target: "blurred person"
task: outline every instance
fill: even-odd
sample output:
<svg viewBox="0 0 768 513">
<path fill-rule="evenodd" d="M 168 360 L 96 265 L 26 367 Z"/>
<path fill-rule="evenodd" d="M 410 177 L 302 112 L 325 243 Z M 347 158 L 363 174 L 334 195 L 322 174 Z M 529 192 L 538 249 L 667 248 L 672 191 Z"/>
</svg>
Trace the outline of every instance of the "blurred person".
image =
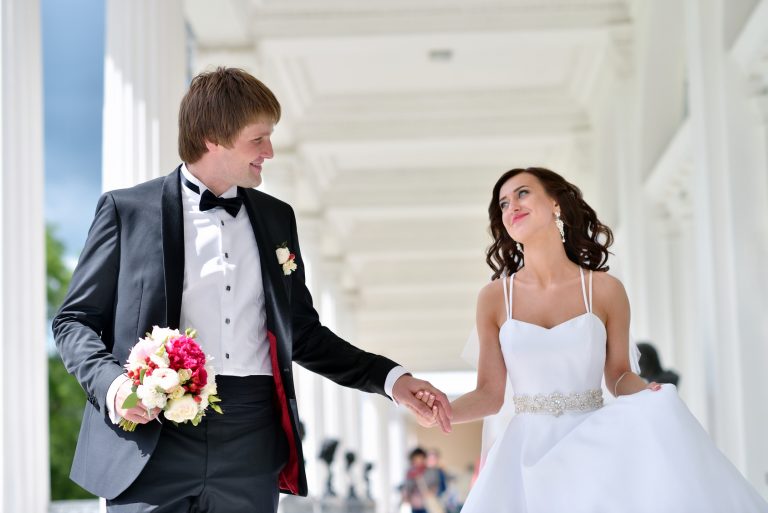
<svg viewBox="0 0 768 513">
<path fill-rule="evenodd" d="M 656 348 L 651 344 L 647 342 L 642 342 L 637 344 L 640 354 L 639 362 L 640 370 L 639 375 L 647 381 L 654 381 L 658 383 L 668 383 L 679 387 L 679 375 L 675 372 L 668 369 L 663 369 Z"/>
<path fill-rule="evenodd" d="M 427 487 L 435 496 L 447 513 L 456 513 L 460 510 L 461 502 L 460 498 L 455 486 L 455 477 L 449 474 L 442 465 L 440 451 L 436 448 L 432 448 L 427 451 L 427 469 L 425 472 L 425 480 Z"/>
<path fill-rule="evenodd" d="M 169 174 L 131 188 L 103 193 L 64 302 L 53 322 L 53 335 L 65 366 L 85 390 L 88 397 L 70 478 L 93 494 L 106 498 L 108 513 L 275 512 L 280 492 L 306 496 L 307 490 L 292 369 L 293 361 L 342 385 L 390 397 L 428 420 L 434 413 L 413 395 L 425 386 L 438 395 L 445 409 L 439 410 L 445 431 L 450 429 L 450 405 L 443 394 L 387 358 L 360 350 L 321 325 L 307 288 L 294 211 L 290 205 L 255 189 L 262 183 L 262 169 L 273 156 L 271 137 L 282 111 L 279 102 L 265 85 L 243 70 L 222 67 L 195 77 L 181 103 L 179 115 L 179 154 L 183 162 Z M 123 369 L 133 345 L 155 325 L 175 329 L 195 328 L 203 350 L 215 358 L 216 382 L 224 414 L 204 416 L 199 426 L 158 421 L 161 409 L 124 405 L 133 385 Z M 123 418 L 139 425 L 134 431 L 124 431 L 117 423 Z"/>
<path fill-rule="evenodd" d="M 630 308 L 622 283 L 607 273 L 608 248 L 613 239 L 611 230 L 599 221 L 595 212 L 584 200 L 579 189 L 554 172 L 541 168 L 517 169 L 504 173 L 494 186 L 489 211 L 493 241 L 485 259 L 493 271 L 493 280 L 479 292 L 477 311 L 479 350 L 477 387 L 453 402 L 453 422 L 469 422 L 498 412 L 503 404 L 507 377 L 511 382 L 516 414 L 490 450 L 462 513 L 504 513 L 547 512 L 593 513 L 597 511 L 645 512 L 768 513 L 768 505 L 718 449 L 679 398 L 674 385 L 646 381 L 633 371 L 629 339 Z M 602 378 L 617 400 L 604 406 L 601 385 Z M 428 406 L 435 404 L 431 393 L 417 393 Z"/>
<path fill-rule="evenodd" d="M 427 469 L 425 473 L 425 478 L 427 485 L 431 491 L 433 491 L 437 497 L 441 497 L 445 492 L 447 488 L 447 475 L 440 462 L 440 453 L 438 449 L 432 448 L 427 451 L 426 462 Z"/>
<path fill-rule="evenodd" d="M 421 447 L 417 447 L 410 452 L 408 457 L 409 463 L 402 489 L 402 501 L 410 505 L 412 513 L 427 513 L 425 496 L 427 492 L 427 486 L 425 480 L 425 473 L 427 469 L 427 454 Z"/>
</svg>

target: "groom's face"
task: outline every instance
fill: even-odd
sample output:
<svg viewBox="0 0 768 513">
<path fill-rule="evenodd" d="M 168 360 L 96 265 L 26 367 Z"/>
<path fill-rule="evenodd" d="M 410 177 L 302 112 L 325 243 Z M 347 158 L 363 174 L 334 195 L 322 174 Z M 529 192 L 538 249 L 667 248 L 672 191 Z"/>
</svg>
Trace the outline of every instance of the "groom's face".
<svg viewBox="0 0 768 513">
<path fill-rule="evenodd" d="M 251 188 L 259 186 L 262 181 L 262 166 L 265 160 L 273 157 L 273 150 L 270 138 L 274 127 L 273 123 L 265 121 L 260 121 L 248 125 L 238 134 L 231 147 L 219 146 L 217 149 L 219 177 L 230 186 L 236 185 L 245 188 Z"/>
</svg>

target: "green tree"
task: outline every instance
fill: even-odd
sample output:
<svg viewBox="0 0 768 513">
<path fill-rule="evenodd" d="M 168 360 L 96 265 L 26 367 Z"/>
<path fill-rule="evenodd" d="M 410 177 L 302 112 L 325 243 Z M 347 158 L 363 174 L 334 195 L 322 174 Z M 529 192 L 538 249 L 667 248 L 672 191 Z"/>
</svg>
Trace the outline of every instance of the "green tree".
<svg viewBox="0 0 768 513">
<path fill-rule="evenodd" d="M 56 228 L 51 225 L 46 225 L 46 260 L 47 282 L 47 314 L 49 319 L 51 319 L 62 302 L 66 293 L 71 277 L 71 271 L 67 266 L 64 259 L 65 249 L 65 245 L 56 237 Z"/>
<path fill-rule="evenodd" d="M 49 431 L 51 498 L 57 500 L 92 498 L 93 496 L 81 488 L 68 478 L 86 399 L 86 395 L 74 377 L 68 374 L 58 354 L 51 354 L 48 361 L 49 391 Z M 56 236 L 55 228 L 49 225 L 46 229 L 47 297 L 47 308 L 49 321 L 63 301 L 72 274 L 64 260 L 65 246 Z"/>
</svg>

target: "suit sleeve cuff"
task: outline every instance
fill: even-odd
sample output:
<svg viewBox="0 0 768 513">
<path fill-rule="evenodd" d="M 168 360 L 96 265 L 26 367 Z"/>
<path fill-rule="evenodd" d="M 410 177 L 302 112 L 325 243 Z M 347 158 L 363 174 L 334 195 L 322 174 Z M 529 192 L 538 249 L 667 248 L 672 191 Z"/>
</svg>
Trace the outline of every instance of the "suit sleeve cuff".
<svg viewBox="0 0 768 513">
<path fill-rule="evenodd" d="M 129 379 L 125 374 L 121 374 L 112 382 L 107 392 L 106 399 L 106 405 L 109 418 L 113 424 L 116 424 L 123 418 L 116 413 L 115 400 L 117 391 L 123 383 Z"/>
<path fill-rule="evenodd" d="M 386 378 L 384 386 L 384 390 L 387 396 L 388 396 L 397 404 L 398 404 L 393 395 L 393 388 L 397 380 L 404 375 L 409 374 L 409 373 L 404 367 L 400 366 L 396 366 L 390 370 Z"/>
</svg>

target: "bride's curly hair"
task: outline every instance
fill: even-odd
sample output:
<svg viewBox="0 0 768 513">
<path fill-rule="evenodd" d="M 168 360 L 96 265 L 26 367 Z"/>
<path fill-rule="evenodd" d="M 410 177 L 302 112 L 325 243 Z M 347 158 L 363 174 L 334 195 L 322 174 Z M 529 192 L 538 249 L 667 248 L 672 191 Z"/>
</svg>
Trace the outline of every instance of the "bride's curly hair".
<svg viewBox="0 0 768 513">
<path fill-rule="evenodd" d="M 513 169 L 504 173 L 495 184 L 489 207 L 490 233 L 494 241 L 487 250 L 486 261 L 494 273 L 492 279 L 498 279 L 503 273 L 508 275 L 517 271 L 523 266 L 523 253 L 518 250 L 516 243 L 509 235 L 502 221 L 502 212 L 499 203 L 500 188 L 511 178 L 523 172 L 534 176 L 540 181 L 548 195 L 557 201 L 561 211 L 560 215 L 564 225 L 565 235 L 564 248 L 569 259 L 581 267 L 596 271 L 607 271 L 608 248 L 613 242 L 613 232 L 598 220 L 596 213 L 584 200 L 580 189 L 555 172 L 544 168 L 531 167 Z"/>
</svg>

